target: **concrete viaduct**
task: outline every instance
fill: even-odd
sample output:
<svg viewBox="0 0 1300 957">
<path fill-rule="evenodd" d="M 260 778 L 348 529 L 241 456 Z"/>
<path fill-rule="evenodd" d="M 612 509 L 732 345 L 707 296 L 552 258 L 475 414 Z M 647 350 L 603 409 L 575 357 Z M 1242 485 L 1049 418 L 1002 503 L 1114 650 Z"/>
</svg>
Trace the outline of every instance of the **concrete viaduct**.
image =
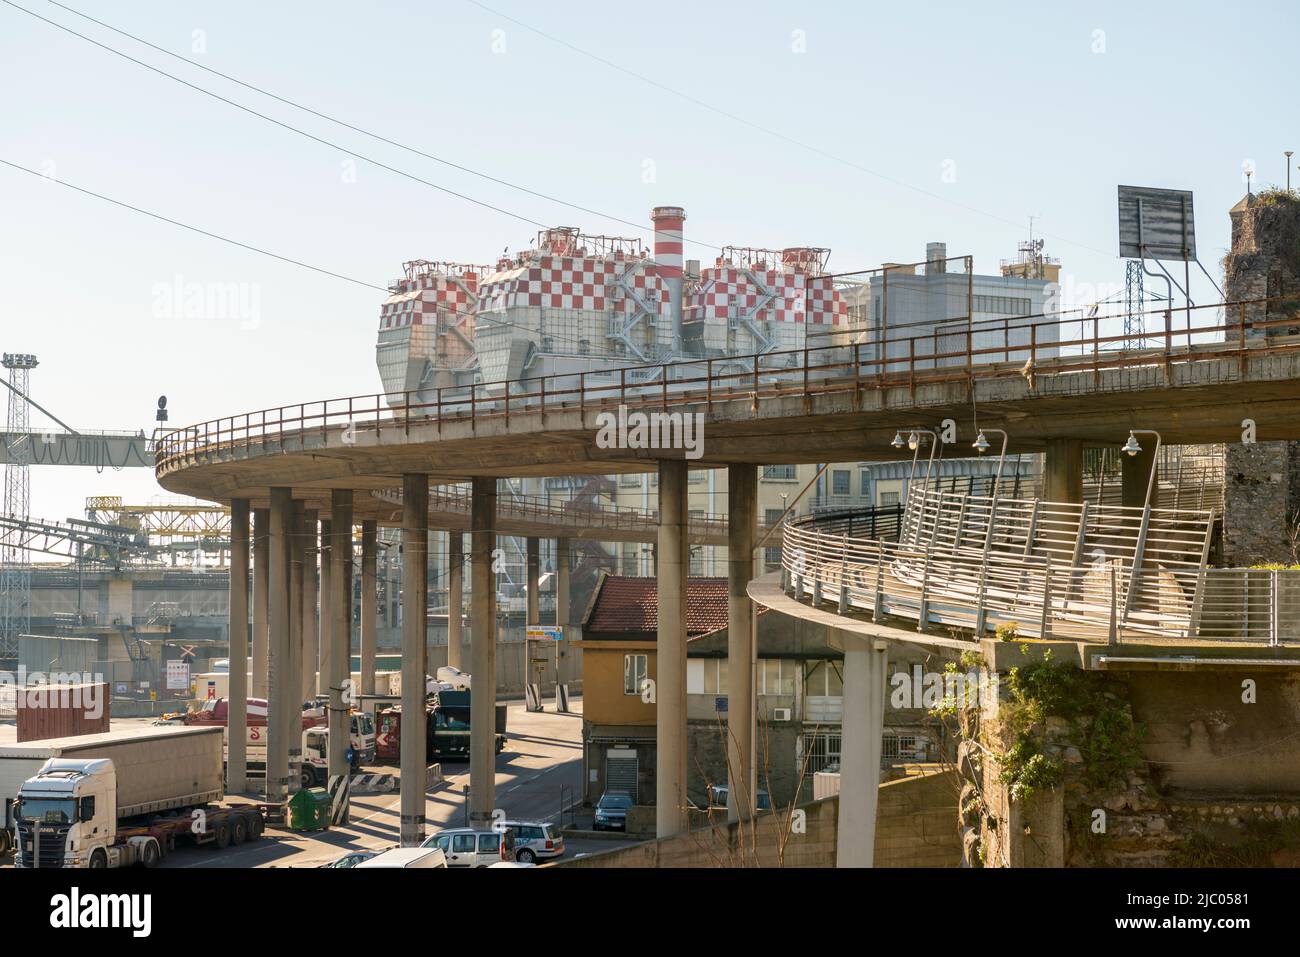
<svg viewBox="0 0 1300 957">
<path fill-rule="evenodd" d="M 343 687 L 348 675 L 353 525 L 362 526 L 362 647 L 374 630 L 374 546 L 376 525 L 400 523 L 403 549 L 402 707 L 408 714 L 422 711 L 425 673 L 425 566 L 432 486 L 471 483 L 472 674 L 478 679 L 495 674 L 493 555 L 498 527 L 497 478 L 658 471 L 657 831 L 661 837 L 683 832 L 686 825 L 686 579 L 688 571 L 687 468 L 728 468 L 730 610 L 728 735 L 732 773 L 750 787 L 732 786 L 731 794 L 754 794 L 753 593 L 756 528 L 756 465 L 899 459 L 894 433 L 954 419 L 967 446 L 974 437 L 972 408 L 981 428 L 1008 432 L 1008 453 L 1045 451 L 1045 499 L 1066 503 L 1082 501 L 1082 448 L 1121 445 L 1131 428 L 1157 430 L 1168 444 L 1238 441 L 1243 418 L 1254 419 L 1260 440 L 1300 438 L 1294 414 L 1300 393 L 1300 337 L 1246 338 L 1220 326 L 1204 329 L 1222 341 L 1183 343 L 1167 332 L 1162 347 L 1122 352 L 1098 335 L 1078 341 L 1078 354 L 1039 353 L 1033 344 L 998 350 L 999 356 L 961 354 L 871 361 L 854 345 L 793 352 L 779 375 L 740 372 L 699 361 L 664 366 L 661 385 L 626 387 L 605 378 L 577 376 L 460 390 L 417 405 L 392 396 L 354 397 L 241 414 L 175 431 L 158 441 L 156 477 L 167 490 L 231 505 L 231 703 L 242 703 L 248 594 L 249 518 L 253 516 L 255 578 L 266 583 L 271 718 L 267 778 L 268 799 L 284 800 L 290 767 L 304 619 L 316 600 L 303 569 L 318 518 L 329 520 L 323 537 L 321 662 L 330 690 L 330 734 L 336 742 L 345 736 Z M 908 629 L 845 623 L 845 766 L 863 769 L 843 778 L 840 864 L 870 864 L 874 798 L 870 765 L 877 761 L 886 640 L 933 640 Z M 701 417 L 703 454 L 689 461 L 681 448 L 610 447 L 597 439 L 610 414 L 618 409 Z M 494 810 L 493 696 L 480 686 L 473 698 L 470 819 L 488 825 Z M 401 832 L 404 845 L 424 836 L 424 724 L 414 721 L 402 734 Z M 231 734 L 231 790 L 245 787 L 238 734 Z M 1145 486 L 1150 450 L 1132 461 L 1125 487 Z M 347 773 L 341 748 L 333 747 L 330 775 Z M 732 807 L 732 816 L 748 816 L 751 807 Z M 769 586 L 774 606 L 789 605 Z M 392 492 L 400 485 L 400 515 Z"/>
</svg>

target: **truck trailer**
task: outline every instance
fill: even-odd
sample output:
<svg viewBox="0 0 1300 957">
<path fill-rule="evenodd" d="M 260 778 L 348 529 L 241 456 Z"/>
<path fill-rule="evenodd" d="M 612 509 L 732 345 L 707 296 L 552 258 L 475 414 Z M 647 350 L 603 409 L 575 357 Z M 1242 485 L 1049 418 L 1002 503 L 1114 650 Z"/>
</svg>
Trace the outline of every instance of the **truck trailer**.
<svg viewBox="0 0 1300 957">
<path fill-rule="evenodd" d="M 128 728 L 97 734 L 0 746 L 0 781 L 16 846 L 15 866 L 23 869 L 73 867 L 101 868 L 156 864 L 181 839 L 222 848 L 260 838 L 265 825 L 259 806 L 226 807 L 216 803 L 224 797 L 222 728 L 157 727 Z"/>
</svg>

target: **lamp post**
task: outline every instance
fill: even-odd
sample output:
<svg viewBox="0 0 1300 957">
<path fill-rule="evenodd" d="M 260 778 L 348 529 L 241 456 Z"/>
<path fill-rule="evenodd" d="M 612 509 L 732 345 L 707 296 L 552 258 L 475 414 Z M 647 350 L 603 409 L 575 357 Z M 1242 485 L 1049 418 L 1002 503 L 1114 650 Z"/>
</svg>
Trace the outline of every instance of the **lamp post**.
<svg viewBox="0 0 1300 957">
<path fill-rule="evenodd" d="M 1120 450 L 1131 457 L 1135 457 L 1143 451 L 1136 438 L 1136 434 L 1145 434 L 1154 436 L 1156 440 L 1144 503 L 1144 510 L 1150 508 L 1159 452 L 1162 440 L 1160 434 L 1154 430 L 1144 429 L 1131 429 L 1127 440 Z"/>
<path fill-rule="evenodd" d="M 1283 152 L 1286 159 L 1286 189 L 1289 194 L 1291 191 L 1291 158 L 1293 155 L 1293 151 L 1289 150 Z"/>
<path fill-rule="evenodd" d="M 938 444 L 938 435 L 933 431 L 922 428 L 914 428 L 910 430 L 905 444 L 913 453 L 912 465 L 910 470 L 907 491 L 907 497 L 910 501 L 910 493 L 914 479 L 922 436 L 930 436 L 932 447 L 929 460 L 927 464 L 926 483 L 925 487 L 928 491 L 928 485 L 931 465 L 933 461 L 935 448 Z M 901 433 L 896 433 L 895 440 L 890 444 L 900 448 Z"/>
<path fill-rule="evenodd" d="M 1008 441 L 1008 433 L 1004 430 L 991 428 L 986 430 L 980 430 L 972 447 L 982 456 L 990 447 L 984 431 L 1002 435 L 1002 441 L 997 472 L 990 502 L 984 546 L 984 553 L 981 565 L 977 597 L 975 632 L 977 639 L 983 638 L 986 620 L 985 599 L 987 587 L 987 573 L 993 535 L 996 522 L 996 511 L 1000 484 Z"/>
<path fill-rule="evenodd" d="M 1124 599 L 1123 610 L 1119 624 L 1123 624 L 1128 619 L 1139 585 L 1149 527 L 1152 497 L 1158 460 L 1158 455 L 1162 439 L 1157 431 L 1146 429 L 1131 429 L 1127 440 L 1121 450 L 1130 457 L 1134 457 L 1143 451 L 1136 437 L 1138 433 L 1154 436 L 1156 441 L 1152 459 L 1143 511 L 1135 546 L 1129 586 Z"/>
</svg>

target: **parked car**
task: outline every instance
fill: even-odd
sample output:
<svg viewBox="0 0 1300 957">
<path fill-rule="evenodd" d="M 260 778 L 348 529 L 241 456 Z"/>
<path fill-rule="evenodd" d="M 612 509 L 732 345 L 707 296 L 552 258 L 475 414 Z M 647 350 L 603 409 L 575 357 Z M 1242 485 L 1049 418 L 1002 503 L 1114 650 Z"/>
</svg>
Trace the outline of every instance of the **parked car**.
<svg viewBox="0 0 1300 957">
<path fill-rule="evenodd" d="M 627 810 L 633 806 L 634 802 L 628 791 L 605 791 L 597 803 L 593 824 L 593 830 L 626 830 L 626 820 Z"/>
<path fill-rule="evenodd" d="M 375 869 L 380 868 L 403 869 L 417 869 L 448 868 L 448 863 L 446 857 L 440 848 L 422 847 L 402 847 L 385 851 L 357 865 L 357 869 Z"/>
<path fill-rule="evenodd" d="M 505 821 L 505 827 L 513 833 L 514 847 L 514 860 L 523 863 L 532 863 L 538 860 L 551 859 L 561 857 L 565 851 L 563 838 L 557 826 L 547 822 Z"/>
<path fill-rule="evenodd" d="M 346 869 L 355 867 L 364 862 L 378 855 L 380 851 L 357 851 L 346 854 L 335 860 L 319 865 L 322 868 Z"/>
<path fill-rule="evenodd" d="M 708 804 L 710 809 L 726 809 L 728 800 L 729 785 L 710 785 L 708 789 Z M 772 810 L 770 795 L 765 789 L 759 788 L 757 792 L 756 808 L 760 811 Z"/>
<path fill-rule="evenodd" d="M 445 854 L 448 867 L 484 867 L 499 861 L 510 861 L 514 859 L 514 839 L 509 829 L 501 830 L 481 830 L 470 828 L 454 828 L 441 831 L 426 840 L 421 846 L 428 848 L 437 847 Z"/>
</svg>

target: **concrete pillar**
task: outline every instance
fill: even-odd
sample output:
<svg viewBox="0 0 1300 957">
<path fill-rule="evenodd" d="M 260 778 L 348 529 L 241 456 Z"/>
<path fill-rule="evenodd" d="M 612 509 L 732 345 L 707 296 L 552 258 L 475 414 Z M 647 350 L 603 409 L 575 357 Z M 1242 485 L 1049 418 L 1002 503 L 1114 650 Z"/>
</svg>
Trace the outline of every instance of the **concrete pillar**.
<svg viewBox="0 0 1300 957">
<path fill-rule="evenodd" d="M 463 636 L 463 593 L 464 541 L 463 534 L 458 530 L 448 530 L 448 643 L 447 660 L 448 666 L 463 670 L 468 670 L 464 657 Z"/>
<path fill-rule="evenodd" d="M 403 478 L 402 559 L 402 635 L 401 678 L 403 723 L 400 744 L 400 830 L 402 847 L 417 846 L 425 837 L 425 797 L 427 773 L 427 724 L 425 720 L 427 607 L 428 477 L 423 474 L 404 474 Z"/>
<path fill-rule="evenodd" d="M 328 640 L 330 647 L 329 693 L 329 723 L 330 739 L 328 768 L 332 798 L 331 821 L 335 825 L 347 823 L 350 770 L 347 754 L 350 744 L 350 722 L 348 710 L 351 699 L 350 686 L 352 579 L 352 529 L 353 495 L 351 490 L 335 489 L 331 491 L 330 598 L 330 623 Z"/>
<path fill-rule="evenodd" d="M 658 578 L 656 672 L 653 677 L 653 699 L 656 705 L 656 836 L 662 838 L 685 832 L 688 828 L 686 783 L 687 777 L 686 651 L 687 581 L 689 558 L 687 531 L 688 502 L 687 461 L 661 461 L 659 468 Z"/>
<path fill-rule="evenodd" d="M 290 618 L 286 681 L 292 692 L 292 699 L 286 693 L 286 721 L 291 728 L 301 724 L 303 651 L 304 567 L 304 511 L 302 502 L 293 502 L 289 548 L 290 571 L 289 578 Z M 289 760 L 288 789 L 290 794 L 297 793 L 301 780 L 302 751 L 300 734 L 294 733 L 289 736 Z"/>
<path fill-rule="evenodd" d="M 362 694 L 375 694 L 377 639 L 377 521 L 365 519 L 362 523 L 360 634 L 360 681 Z"/>
<path fill-rule="evenodd" d="M 269 625 L 268 612 L 270 516 L 269 509 L 254 509 L 253 514 L 253 614 L 251 649 L 252 698 L 266 699 L 268 692 L 267 680 Z"/>
<path fill-rule="evenodd" d="M 526 625 L 540 624 L 540 594 L 539 590 L 540 570 L 540 540 L 535 537 L 527 537 L 526 542 Z"/>
<path fill-rule="evenodd" d="M 496 604 L 494 563 L 497 492 L 495 478 L 473 478 L 472 483 L 471 520 L 471 589 L 471 672 L 473 681 L 471 699 L 470 826 L 485 828 L 491 826 L 495 807 Z"/>
<path fill-rule="evenodd" d="M 331 663 L 332 645 L 329 638 L 331 621 L 330 600 L 333 593 L 331 585 L 333 572 L 331 556 L 332 532 L 332 523 L 328 520 L 321 520 L 319 528 L 320 598 L 319 603 L 318 694 L 327 695 Z"/>
<path fill-rule="evenodd" d="M 567 627 L 570 623 L 570 541 L 566 538 L 559 538 L 556 542 L 556 624 Z"/>
<path fill-rule="evenodd" d="M 845 651 L 840 786 L 837 834 L 837 867 L 873 867 L 884 714 L 886 696 L 887 642 L 881 639 L 865 639 L 840 632 Z"/>
<path fill-rule="evenodd" d="M 1083 446 L 1081 440 L 1070 438 L 1049 438 L 1046 443 L 1044 462 L 1044 501 L 1077 504 L 1083 502 Z"/>
<path fill-rule="evenodd" d="M 247 787 L 246 760 L 246 705 L 248 694 L 249 577 L 249 503 L 247 499 L 232 499 L 231 504 L 230 539 L 231 545 L 229 608 L 229 713 L 228 720 L 229 738 L 226 787 L 227 793 L 243 793 Z"/>
<path fill-rule="evenodd" d="M 1134 456 L 1121 455 L 1121 505 L 1129 507 L 1142 508 L 1145 503 L 1149 480 L 1153 469 L 1157 468 L 1155 456 L 1155 439 L 1147 435 L 1141 435 L 1142 450 Z M 1157 486 L 1152 489 L 1152 507 L 1158 506 L 1158 474 Z"/>
<path fill-rule="evenodd" d="M 302 619 L 303 638 L 302 643 L 302 696 L 304 701 L 314 699 L 316 695 L 316 675 L 318 670 L 320 638 L 317 604 L 319 599 L 318 588 L 318 567 L 319 544 L 317 534 L 319 517 L 317 509 L 305 509 L 303 515 L 303 580 Z"/>
<path fill-rule="evenodd" d="M 742 465 L 728 467 L 728 561 L 729 583 L 727 677 L 727 734 L 728 820 L 749 820 L 755 807 L 756 781 L 754 762 L 756 651 L 754 637 L 754 607 L 745 590 L 753 575 L 756 526 L 757 471 L 755 466 Z"/>
<path fill-rule="evenodd" d="M 266 775 L 266 791 L 268 803 L 281 804 L 287 799 L 289 744 L 291 735 L 301 736 L 300 721 L 297 729 L 286 726 L 286 698 L 296 698 L 296 674 L 291 685 L 287 667 L 289 647 L 289 541 L 292 515 L 291 488 L 275 487 L 270 490 L 270 521 L 268 579 L 269 632 L 267 677 L 268 695 L 268 717 Z"/>
</svg>

